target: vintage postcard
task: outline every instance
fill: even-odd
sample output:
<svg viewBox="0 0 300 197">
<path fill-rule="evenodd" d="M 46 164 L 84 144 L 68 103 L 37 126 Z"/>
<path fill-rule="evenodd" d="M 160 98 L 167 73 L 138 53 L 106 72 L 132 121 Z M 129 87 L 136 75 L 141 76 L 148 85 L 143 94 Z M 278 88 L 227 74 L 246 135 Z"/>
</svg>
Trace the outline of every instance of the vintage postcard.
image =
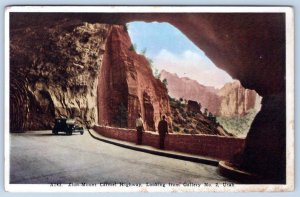
<svg viewBox="0 0 300 197">
<path fill-rule="evenodd" d="M 294 191 L 294 21 L 293 8 L 287 7 L 131 6 L 11 6 L 6 8 L 5 21 L 5 190 L 11 192 L 183 192 Z"/>
</svg>

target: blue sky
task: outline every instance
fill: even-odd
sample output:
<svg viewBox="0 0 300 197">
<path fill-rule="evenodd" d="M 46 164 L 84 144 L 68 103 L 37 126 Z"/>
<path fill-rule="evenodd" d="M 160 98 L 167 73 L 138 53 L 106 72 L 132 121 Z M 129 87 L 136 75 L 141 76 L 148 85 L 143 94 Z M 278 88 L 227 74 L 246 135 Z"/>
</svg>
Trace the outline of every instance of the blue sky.
<svg viewBox="0 0 300 197">
<path fill-rule="evenodd" d="M 176 28 L 168 23 L 159 23 L 155 22 L 151 23 L 139 22 L 133 22 L 129 24 L 129 32 L 132 42 L 137 44 L 137 51 L 142 51 L 145 47 L 147 50 L 147 55 L 151 58 L 155 57 L 158 54 L 162 47 L 176 55 L 180 54 L 186 50 L 190 50 L 198 53 L 204 56 L 203 51 L 199 50 L 189 39 Z"/>
<path fill-rule="evenodd" d="M 164 69 L 181 77 L 188 77 L 196 80 L 201 84 L 218 88 L 222 87 L 227 82 L 232 81 L 232 78 L 224 71 L 217 68 L 205 54 L 205 53 L 190 41 L 183 33 L 173 26 L 168 23 L 159 23 L 155 22 L 151 23 L 141 22 L 132 22 L 128 24 L 128 30 L 132 43 L 136 45 L 136 51 L 140 54 L 143 49 L 146 49 L 146 56 L 153 60 L 153 66 L 159 70 Z"/>
</svg>

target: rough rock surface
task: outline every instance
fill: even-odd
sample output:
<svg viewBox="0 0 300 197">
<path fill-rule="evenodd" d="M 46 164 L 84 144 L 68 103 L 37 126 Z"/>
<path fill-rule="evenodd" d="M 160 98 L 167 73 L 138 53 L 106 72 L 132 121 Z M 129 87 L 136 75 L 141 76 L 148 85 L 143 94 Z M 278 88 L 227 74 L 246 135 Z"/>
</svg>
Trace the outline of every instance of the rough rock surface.
<svg viewBox="0 0 300 197">
<path fill-rule="evenodd" d="M 106 37 L 110 26 L 101 24 L 90 24 L 81 22 L 76 20 L 63 19 L 49 26 L 29 26 L 19 29 L 13 29 L 9 32 L 11 37 L 10 48 L 10 93 L 11 97 L 10 102 L 10 128 L 11 131 L 19 131 L 51 128 L 55 117 L 63 115 L 76 118 L 77 122 L 88 126 L 97 120 L 96 105 L 97 85 L 96 80 L 99 68 L 102 62 Z"/>
<path fill-rule="evenodd" d="M 176 75 L 163 70 L 161 73 L 161 79 L 167 79 L 168 83 L 167 87 L 169 92 L 170 96 L 177 99 L 181 98 L 195 100 L 201 103 L 202 108 L 207 108 L 209 112 L 211 112 L 218 116 L 224 116 L 228 117 L 244 115 L 250 110 L 254 108 L 260 108 L 256 101 L 260 101 L 259 95 L 253 90 L 246 89 L 241 85 L 239 81 L 235 81 L 231 83 L 226 83 L 221 89 L 217 89 L 200 84 L 196 81 L 188 78 L 187 77 L 181 78 Z"/>
<path fill-rule="evenodd" d="M 169 103 L 166 89 L 163 83 L 153 77 L 149 63 L 145 57 L 136 53 L 131 46 L 131 41 L 123 26 L 103 24 L 91 24 L 75 20 L 63 19 L 50 26 L 29 26 L 24 29 L 14 29 L 10 32 L 11 38 L 10 62 L 11 94 L 10 104 L 11 124 L 11 131 L 18 131 L 44 129 L 50 129 L 53 125 L 54 118 L 62 115 L 75 118 L 77 122 L 89 127 L 96 123 L 117 125 L 117 119 L 127 117 L 124 125 L 134 129 L 136 116 L 140 112 L 145 120 L 147 130 L 155 130 L 162 114 L 170 115 Z M 123 105 L 126 115 L 120 117 L 120 105 Z"/>
<path fill-rule="evenodd" d="M 206 134 L 210 135 L 231 136 L 235 136 L 223 129 L 223 126 L 216 122 L 212 117 L 208 117 L 208 114 L 203 114 L 200 110 L 200 105 L 195 101 L 188 100 L 188 104 L 184 101 L 177 100 L 173 98 L 170 98 L 170 102 L 172 122 L 173 132 L 177 133 L 194 134 Z"/>
<path fill-rule="evenodd" d="M 28 26 L 28 24 L 39 25 L 47 23 L 50 24 L 65 17 L 93 23 L 124 24 L 131 21 L 162 22 L 168 22 L 176 27 L 180 30 L 200 48 L 204 51 L 207 56 L 219 67 L 227 71 L 232 77 L 241 81 L 243 87 L 256 90 L 261 95 L 274 94 L 284 92 L 285 86 L 285 17 L 284 13 L 258 13 L 254 14 L 250 13 L 183 13 L 160 13 L 107 13 L 103 14 L 91 13 L 57 13 L 53 14 L 49 13 L 13 13 L 11 16 L 10 24 L 16 28 L 23 28 Z"/>
<path fill-rule="evenodd" d="M 220 103 L 219 107 L 218 116 L 225 116 L 227 117 L 241 115 L 245 115 L 248 111 L 257 107 L 261 107 L 256 105 L 256 99 L 260 100 L 259 99 L 259 95 L 253 90 L 246 89 L 241 85 L 239 81 L 235 81 L 231 83 L 226 83 L 217 93 L 220 98 Z"/>
<path fill-rule="evenodd" d="M 98 82 L 98 101 L 99 123 L 103 125 L 107 124 L 109 125 L 118 126 L 118 121 L 115 121 L 117 116 L 120 114 L 119 106 L 121 105 L 125 106 L 128 116 L 122 117 L 128 121 L 124 127 L 135 128 L 135 119 L 137 118 L 137 114 L 140 113 L 145 122 L 145 129 L 151 130 L 155 130 L 162 114 L 170 115 L 169 99 L 168 98 L 167 90 L 161 81 L 153 77 L 152 71 L 148 60 L 142 55 L 140 55 L 135 52 L 125 27 L 121 26 L 113 25 L 109 33 L 105 51 L 103 64 L 101 67 Z"/>
<path fill-rule="evenodd" d="M 168 84 L 167 86 L 169 95 L 174 98 L 178 99 L 183 98 L 183 99 L 192 100 L 200 102 L 202 107 L 207 109 L 214 114 L 217 114 L 219 110 L 220 103 L 220 99 L 218 95 L 216 94 L 217 90 L 212 87 L 208 87 L 200 84 L 195 80 L 192 80 L 186 77 L 181 78 L 176 74 L 170 73 L 162 69 L 161 74 L 161 79 L 167 79 Z"/>
</svg>

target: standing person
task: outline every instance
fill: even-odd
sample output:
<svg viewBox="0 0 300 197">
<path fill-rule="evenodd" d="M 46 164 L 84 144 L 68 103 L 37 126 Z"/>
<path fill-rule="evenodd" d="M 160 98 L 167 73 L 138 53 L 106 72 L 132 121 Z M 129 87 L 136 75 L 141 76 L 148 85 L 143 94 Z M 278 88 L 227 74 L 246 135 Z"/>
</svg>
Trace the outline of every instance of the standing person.
<svg viewBox="0 0 300 197">
<path fill-rule="evenodd" d="M 162 119 L 159 123 L 158 125 L 158 129 L 160 138 L 159 148 L 162 149 L 164 149 L 164 145 L 165 137 L 168 132 L 168 124 L 166 120 L 164 119 L 166 118 L 163 114 Z"/>
<path fill-rule="evenodd" d="M 142 118 L 140 113 L 139 112 L 138 117 L 136 120 L 137 137 L 137 143 L 135 143 L 139 145 L 142 144 L 142 133 L 144 129 L 143 122 Z"/>
</svg>

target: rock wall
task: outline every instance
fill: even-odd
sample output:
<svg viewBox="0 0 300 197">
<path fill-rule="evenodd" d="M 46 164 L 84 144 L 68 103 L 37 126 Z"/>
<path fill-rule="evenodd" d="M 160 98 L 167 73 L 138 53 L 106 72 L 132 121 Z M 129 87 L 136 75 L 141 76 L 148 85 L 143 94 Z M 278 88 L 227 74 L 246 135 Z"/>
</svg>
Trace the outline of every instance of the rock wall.
<svg viewBox="0 0 300 197">
<path fill-rule="evenodd" d="M 97 119 L 96 98 L 98 69 L 102 63 L 105 43 L 110 26 L 103 24 L 89 24 L 77 20 L 67 19 L 63 19 L 53 22 L 51 26 L 45 24 L 40 26 L 29 25 L 25 28 L 15 29 L 13 26 L 10 32 L 10 93 L 11 97 L 10 102 L 10 131 L 18 131 L 42 129 L 49 129 L 53 126 L 55 117 L 63 115 L 76 118 L 77 122 L 88 126 L 94 123 Z"/>
<path fill-rule="evenodd" d="M 45 24 L 51 25 L 52 21 L 57 21 L 65 17 L 71 18 L 74 20 L 86 21 L 90 23 L 125 24 L 132 21 L 161 22 L 168 22 L 176 27 L 180 30 L 192 41 L 200 48 L 204 51 L 207 56 L 219 67 L 225 70 L 234 78 L 240 80 L 244 88 L 257 90 L 255 91 L 262 96 L 284 92 L 285 86 L 285 17 L 284 13 L 191 13 L 103 13 L 99 14 L 95 13 L 28 13 L 12 13 L 10 23 L 15 28 L 25 28 L 30 24 L 38 26 Z"/>
<path fill-rule="evenodd" d="M 224 116 L 228 117 L 244 115 L 251 109 L 255 108 L 257 110 L 261 109 L 259 104 L 260 96 L 253 90 L 245 89 L 238 80 L 231 83 L 226 83 L 221 89 L 217 89 L 200 84 L 196 81 L 188 78 L 187 77 L 181 78 L 174 74 L 168 72 L 162 69 L 161 74 L 161 79 L 167 79 L 168 83 L 167 87 L 169 92 L 170 96 L 177 99 L 181 98 L 195 100 L 201 103 L 202 107 L 202 112 L 204 108 L 206 108 L 215 115 L 220 116 Z"/>
<path fill-rule="evenodd" d="M 218 112 L 218 116 L 225 116 L 227 117 L 241 115 L 245 115 L 248 111 L 257 107 L 259 109 L 255 110 L 259 110 L 260 105 L 256 106 L 256 98 L 259 97 L 255 91 L 253 90 L 246 89 L 241 85 L 239 81 L 233 81 L 235 82 L 225 84 L 217 93 L 220 98 L 221 104 L 220 102 L 220 107 Z"/>
<path fill-rule="evenodd" d="M 139 55 L 135 52 L 125 27 L 116 25 L 113 25 L 109 33 L 104 56 L 104 62 L 100 70 L 98 82 L 98 102 L 99 124 L 104 125 L 122 126 L 123 127 L 135 128 L 135 119 L 137 118 L 137 114 L 140 113 L 145 121 L 146 129 L 151 130 L 155 130 L 162 114 L 170 115 L 170 110 L 168 97 L 166 88 L 161 81 L 153 77 L 152 71 L 149 63 L 143 55 Z M 121 105 L 125 106 L 127 113 L 127 117 L 119 117 Z M 118 124 L 117 118 L 126 119 L 127 125 L 122 125 Z"/>
<path fill-rule="evenodd" d="M 146 129 L 155 130 L 162 113 L 170 115 L 169 103 L 166 89 L 162 83 L 153 77 L 151 68 L 147 60 L 144 56 L 136 54 L 124 26 L 97 23 L 93 24 L 70 19 L 62 19 L 49 25 L 30 26 L 18 29 L 12 28 L 11 32 L 10 55 L 10 88 L 11 92 L 10 107 L 10 123 L 11 131 L 20 131 L 53 128 L 54 118 L 62 115 L 75 118 L 77 122 L 88 127 L 96 123 L 113 125 L 117 126 L 122 119 L 126 118 L 125 123 L 121 122 L 122 126 L 135 127 L 135 120 L 138 113 L 142 114 L 146 124 Z"/>
<path fill-rule="evenodd" d="M 182 98 L 184 98 L 188 100 L 192 100 L 197 101 L 201 103 L 202 108 L 206 108 L 211 112 L 214 114 L 218 114 L 219 109 L 220 105 L 220 99 L 218 95 L 216 93 L 217 90 L 212 87 L 208 87 L 200 84 L 197 81 L 186 78 L 188 77 L 181 78 L 177 76 L 179 75 L 170 73 L 162 69 L 161 74 L 161 79 L 167 79 L 168 83 L 167 88 L 168 88 L 168 92 L 170 96 L 177 99 Z"/>
</svg>

